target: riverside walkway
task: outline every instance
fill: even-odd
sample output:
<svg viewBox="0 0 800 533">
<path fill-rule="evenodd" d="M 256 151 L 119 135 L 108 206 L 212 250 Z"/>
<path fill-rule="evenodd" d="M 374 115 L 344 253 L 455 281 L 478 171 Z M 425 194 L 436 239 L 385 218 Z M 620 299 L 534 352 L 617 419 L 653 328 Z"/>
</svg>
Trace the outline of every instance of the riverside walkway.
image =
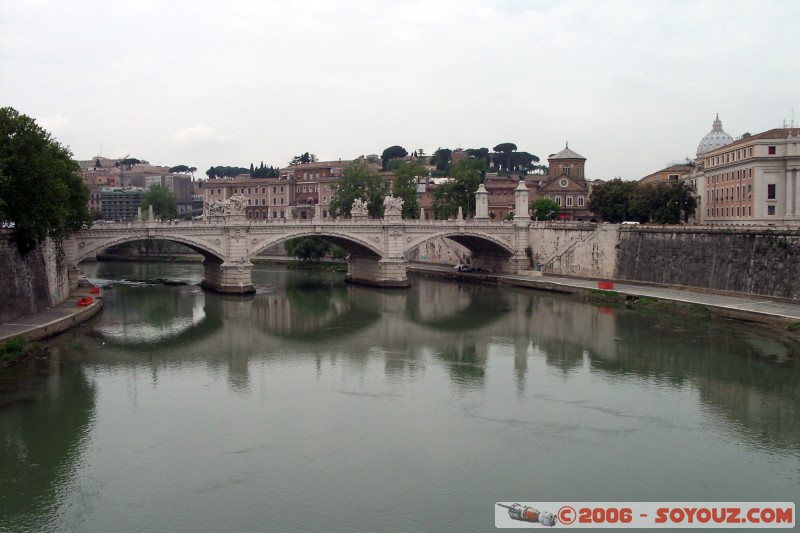
<svg viewBox="0 0 800 533">
<path fill-rule="evenodd" d="M 742 295 L 713 293 L 690 288 L 664 287 L 614 281 L 613 292 L 634 297 L 645 297 L 688 304 L 704 305 L 722 316 L 757 322 L 790 324 L 800 322 L 800 303 L 794 303 L 757 295 Z M 496 280 L 499 284 L 572 294 L 588 292 L 598 288 L 598 280 L 594 280 L 543 275 L 535 275 L 531 273 L 516 275 L 507 275 L 460 273 L 456 275 L 467 277 L 486 277 L 488 282 Z M 409 270 L 421 273 L 430 272 L 456 274 L 452 267 L 415 263 L 409 265 Z"/>
<path fill-rule="evenodd" d="M 800 303 L 792 303 L 755 295 L 751 296 L 708 293 L 698 290 L 614 282 L 614 292 L 635 297 L 646 297 L 689 304 L 705 305 L 720 316 L 762 323 L 790 324 L 800 322 Z M 77 306 L 78 299 L 89 294 L 80 292 L 61 303 L 43 312 L 0 325 L 0 343 L 16 337 L 24 337 L 30 340 L 37 340 L 56 335 L 90 319 L 102 309 L 102 297 L 88 307 Z M 468 279 L 483 279 L 489 282 L 532 289 L 572 294 L 588 292 L 597 288 L 598 280 L 592 280 L 530 274 L 514 275 L 502 275 L 475 273 L 456 273 L 452 266 L 415 263 L 408 263 L 408 271 L 423 274 L 431 274 Z"/>
</svg>

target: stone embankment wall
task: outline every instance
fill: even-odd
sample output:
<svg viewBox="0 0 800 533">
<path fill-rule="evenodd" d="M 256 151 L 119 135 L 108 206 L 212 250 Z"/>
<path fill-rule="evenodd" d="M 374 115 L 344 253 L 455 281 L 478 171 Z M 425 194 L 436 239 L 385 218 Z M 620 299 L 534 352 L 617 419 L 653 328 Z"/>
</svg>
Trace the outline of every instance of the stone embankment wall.
<svg viewBox="0 0 800 533">
<path fill-rule="evenodd" d="M 464 264 L 471 264 L 471 254 L 469 249 L 449 239 L 438 237 L 424 242 L 417 247 L 405 253 L 405 260 L 413 262 L 430 263 L 451 265 Z"/>
<path fill-rule="evenodd" d="M 616 261 L 616 246 L 618 242 L 618 228 L 611 225 L 603 225 L 599 226 L 584 224 L 554 223 L 539 223 L 531 228 L 529 239 L 532 247 L 534 265 L 538 264 L 543 272 L 560 275 L 595 278 L 613 277 Z"/>
<path fill-rule="evenodd" d="M 61 302 L 69 296 L 69 282 L 65 262 L 59 261 L 56 244 L 49 240 L 22 256 L 19 252 L 10 231 L 4 229 L 0 234 L 0 270 L 2 277 L 0 284 L 0 322 L 4 323 L 44 310 Z"/>
<path fill-rule="evenodd" d="M 800 230 L 771 228 L 730 228 L 601 225 L 591 231 L 555 224 L 547 228 L 531 229 L 531 243 L 543 271 L 550 274 L 591 278 L 602 278 L 749 294 L 800 300 Z"/>
<path fill-rule="evenodd" d="M 656 227 L 622 228 L 619 233 L 619 245 L 615 279 L 670 285 L 681 285 L 716 290 L 793 299 L 800 299 L 800 230 L 763 228 L 759 229 L 709 229 Z"/>
</svg>

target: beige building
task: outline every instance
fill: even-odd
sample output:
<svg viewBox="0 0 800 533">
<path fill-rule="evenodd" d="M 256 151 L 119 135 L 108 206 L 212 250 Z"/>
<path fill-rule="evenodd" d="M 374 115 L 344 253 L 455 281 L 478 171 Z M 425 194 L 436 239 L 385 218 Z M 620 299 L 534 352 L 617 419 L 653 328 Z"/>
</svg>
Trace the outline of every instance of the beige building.
<svg viewBox="0 0 800 533">
<path fill-rule="evenodd" d="M 244 195 L 247 201 L 245 209 L 246 219 L 251 220 L 280 219 L 292 218 L 291 206 L 294 200 L 294 183 L 284 178 L 253 178 L 247 174 L 233 178 L 211 179 L 202 182 L 201 187 L 203 194 L 203 216 L 209 216 L 209 206 L 217 202 L 222 202 L 234 195 Z"/>
<path fill-rule="evenodd" d="M 666 167 L 639 180 L 639 184 L 671 183 L 683 180 L 692 175 L 695 170 L 695 166 L 694 163 L 687 162 L 686 164 L 674 164 Z"/>
<path fill-rule="evenodd" d="M 785 226 L 800 226 L 800 128 L 777 128 L 753 135 L 745 134 L 738 140 L 698 155 L 697 166 L 698 170 L 692 178 L 694 185 L 702 191 L 702 221 L 709 224 L 761 224 Z"/>
</svg>

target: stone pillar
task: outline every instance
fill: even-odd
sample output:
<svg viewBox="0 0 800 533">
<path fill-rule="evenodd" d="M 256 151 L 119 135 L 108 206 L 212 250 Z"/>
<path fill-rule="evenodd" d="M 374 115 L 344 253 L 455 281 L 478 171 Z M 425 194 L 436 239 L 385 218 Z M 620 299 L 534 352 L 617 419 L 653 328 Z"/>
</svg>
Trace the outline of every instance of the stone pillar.
<svg viewBox="0 0 800 533">
<path fill-rule="evenodd" d="M 243 212 L 231 211 L 225 220 L 225 227 L 223 231 L 224 239 L 223 248 L 226 252 L 224 258 L 208 257 L 204 260 L 204 278 L 201 284 L 204 287 L 218 292 L 236 294 L 247 294 L 255 292 L 252 282 L 251 272 L 253 266 L 249 259 L 247 237 L 249 229 Z"/>
<path fill-rule="evenodd" d="M 792 170 L 788 169 L 786 173 L 786 198 L 785 217 L 787 220 L 791 218 L 795 215 L 795 194 L 796 186 Z"/>
<path fill-rule="evenodd" d="M 475 194 L 476 196 L 476 212 L 475 219 L 489 219 L 488 208 L 488 192 L 485 188 L 482 182 Z"/>
<path fill-rule="evenodd" d="M 322 218 L 321 213 L 321 207 L 318 203 L 317 205 L 316 203 L 314 213 L 314 218 L 317 222 L 321 221 Z"/>
<path fill-rule="evenodd" d="M 794 210 L 793 214 L 796 219 L 800 219 L 800 171 L 797 169 L 792 169 L 792 178 L 794 182 L 795 199 L 794 204 Z"/>
<path fill-rule="evenodd" d="M 529 222 L 530 218 L 529 213 L 528 190 L 525 184 L 524 180 L 520 180 L 518 186 L 514 191 L 515 197 L 515 208 L 514 223 L 516 224 Z"/>
<path fill-rule="evenodd" d="M 153 221 L 154 219 L 154 215 L 153 208 L 152 204 L 148 206 L 148 221 Z"/>
</svg>

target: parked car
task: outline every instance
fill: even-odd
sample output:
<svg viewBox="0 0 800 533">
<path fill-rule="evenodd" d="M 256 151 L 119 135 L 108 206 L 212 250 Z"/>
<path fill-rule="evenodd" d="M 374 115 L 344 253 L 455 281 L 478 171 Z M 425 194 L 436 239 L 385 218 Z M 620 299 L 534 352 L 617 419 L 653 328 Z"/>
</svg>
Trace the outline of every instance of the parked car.
<svg viewBox="0 0 800 533">
<path fill-rule="evenodd" d="M 475 270 L 472 266 L 468 265 L 460 264 L 453 267 L 459 272 L 471 272 Z"/>
</svg>

